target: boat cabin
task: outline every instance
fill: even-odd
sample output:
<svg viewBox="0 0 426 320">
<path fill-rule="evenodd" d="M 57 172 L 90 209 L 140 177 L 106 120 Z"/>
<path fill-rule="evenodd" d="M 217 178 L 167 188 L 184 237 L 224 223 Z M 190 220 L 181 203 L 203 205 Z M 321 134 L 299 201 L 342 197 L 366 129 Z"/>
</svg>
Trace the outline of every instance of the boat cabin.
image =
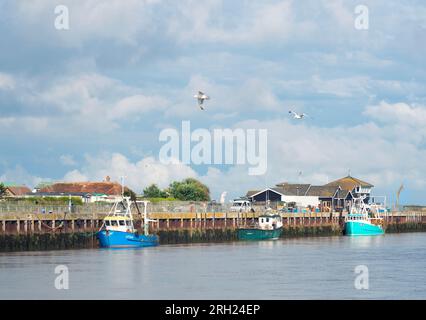
<svg viewBox="0 0 426 320">
<path fill-rule="evenodd" d="M 105 223 L 106 230 L 112 231 L 133 232 L 133 224 L 131 218 L 127 216 L 113 215 L 115 216 L 109 216 L 104 219 L 104 225 Z"/>
<path fill-rule="evenodd" d="M 259 228 L 263 230 L 272 230 L 280 228 L 283 226 L 282 217 L 279 215 L 260 215 L 258 219 Z"/>
</svg>

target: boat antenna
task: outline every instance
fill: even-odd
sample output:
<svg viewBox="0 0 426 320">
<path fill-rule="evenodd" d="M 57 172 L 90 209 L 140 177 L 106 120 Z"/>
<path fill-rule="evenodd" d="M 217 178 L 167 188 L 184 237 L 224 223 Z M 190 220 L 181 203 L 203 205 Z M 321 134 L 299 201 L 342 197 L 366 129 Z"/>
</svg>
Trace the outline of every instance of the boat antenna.
<svg viewBox="0 0 426 320">
<path fill-rule="evenodd" d="M 396 194 L 396 210 L 399 210 L 400 199 L 400 195 L 402 191 L 404 188 L 404 186 L 402 182 Z"/>
<path fill-rule="evenodd" d="M 120 176 L 121 180 L 121 195 L 123 199 L 124 197 L 124 179 L 128 177 L 126 176 Z"/>
</svg>

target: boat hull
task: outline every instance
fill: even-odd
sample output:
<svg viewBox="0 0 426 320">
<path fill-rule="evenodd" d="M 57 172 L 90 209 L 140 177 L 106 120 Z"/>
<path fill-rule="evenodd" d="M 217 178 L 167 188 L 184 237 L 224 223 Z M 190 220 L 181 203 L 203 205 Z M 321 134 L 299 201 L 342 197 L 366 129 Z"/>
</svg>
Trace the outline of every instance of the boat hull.
<svg viewBox="0 0 426 320">
<path fill-rule="evenodd" d="M 271 230 L 255 229 L 245 228 L 247 229 L 239 229 L 238 232 L 238 238 L 241 240 L 269 240 L 278 239 L 281 235 L 284 229 L 280 228 L 279 228 Z"/>
<path fill-rule="evenodd" d="M 154 235 L 142 235 L 128 232 L 116 231 L 109 231 L 103 230 L 98 232 L 97 236 L 99 241 L 100 247 L 105 248 L 129 248 L 150 247 L 159 245 L 159 240 L 158 236 Z"/>
<path fill-rule="evenodd" d="M 380 235 L 384 234 L 384 230 L 381 226 L 375 225 L 365 221 L 347 221 L 345 224 L 345 234 L 349 236 L 356 235 Z"/>
</svg>

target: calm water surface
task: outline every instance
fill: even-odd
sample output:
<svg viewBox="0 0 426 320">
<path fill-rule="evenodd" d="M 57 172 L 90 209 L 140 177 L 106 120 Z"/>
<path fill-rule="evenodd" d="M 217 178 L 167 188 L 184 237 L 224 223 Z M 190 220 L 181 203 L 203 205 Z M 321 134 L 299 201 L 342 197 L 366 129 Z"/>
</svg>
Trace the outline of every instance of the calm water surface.
<svg viewBox="0 0 426 320">
<path fill-rule="evenodd" d="M 14 253 L 0 253 L 0 299 L 197 299 L 411 299 L 426 299 L 426 233 L 408 233 L 369 237 L 342 237 L 306 238 L 261 242 L 236 242 L 232 243 L 161 246 L 157 248 L 109 250 L 102 249 Z M 66 265 L 69 270 L 69 290 L 56 290 L 54 284 L 56 276 L 54 272 L 56 265 Z M 357 265 L 367 265 L 369 274 L 369 290 L 355 290 L 354 282 L 357 275 L 354 270 Z"/>
</svg>

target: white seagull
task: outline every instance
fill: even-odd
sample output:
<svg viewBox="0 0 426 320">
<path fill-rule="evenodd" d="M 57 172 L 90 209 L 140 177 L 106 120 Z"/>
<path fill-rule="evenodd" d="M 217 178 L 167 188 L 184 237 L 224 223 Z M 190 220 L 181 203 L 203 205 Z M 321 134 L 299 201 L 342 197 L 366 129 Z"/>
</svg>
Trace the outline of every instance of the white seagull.
<svg viewBox="0 0 426 320">
<path fill-rule="evenodd" d="M 194 95 L 194 98 L 197 98 L 198 102 L 198 104 L 201 110 L 204 110 L 203 105 L 204 100 L 208 100 L 211 98 L 204 93 L 200 91 L 199 90 L 197 95 Z"/>
<path fill-rule="evenodd" d="M 299 114 L 295 112 L 290 110 L 289 113 L 290 114 L 292 114 L 294 119 L 303 119 L 303 118 L 308 116 L 307 114 L 303 113 Z"/>
</svg>

